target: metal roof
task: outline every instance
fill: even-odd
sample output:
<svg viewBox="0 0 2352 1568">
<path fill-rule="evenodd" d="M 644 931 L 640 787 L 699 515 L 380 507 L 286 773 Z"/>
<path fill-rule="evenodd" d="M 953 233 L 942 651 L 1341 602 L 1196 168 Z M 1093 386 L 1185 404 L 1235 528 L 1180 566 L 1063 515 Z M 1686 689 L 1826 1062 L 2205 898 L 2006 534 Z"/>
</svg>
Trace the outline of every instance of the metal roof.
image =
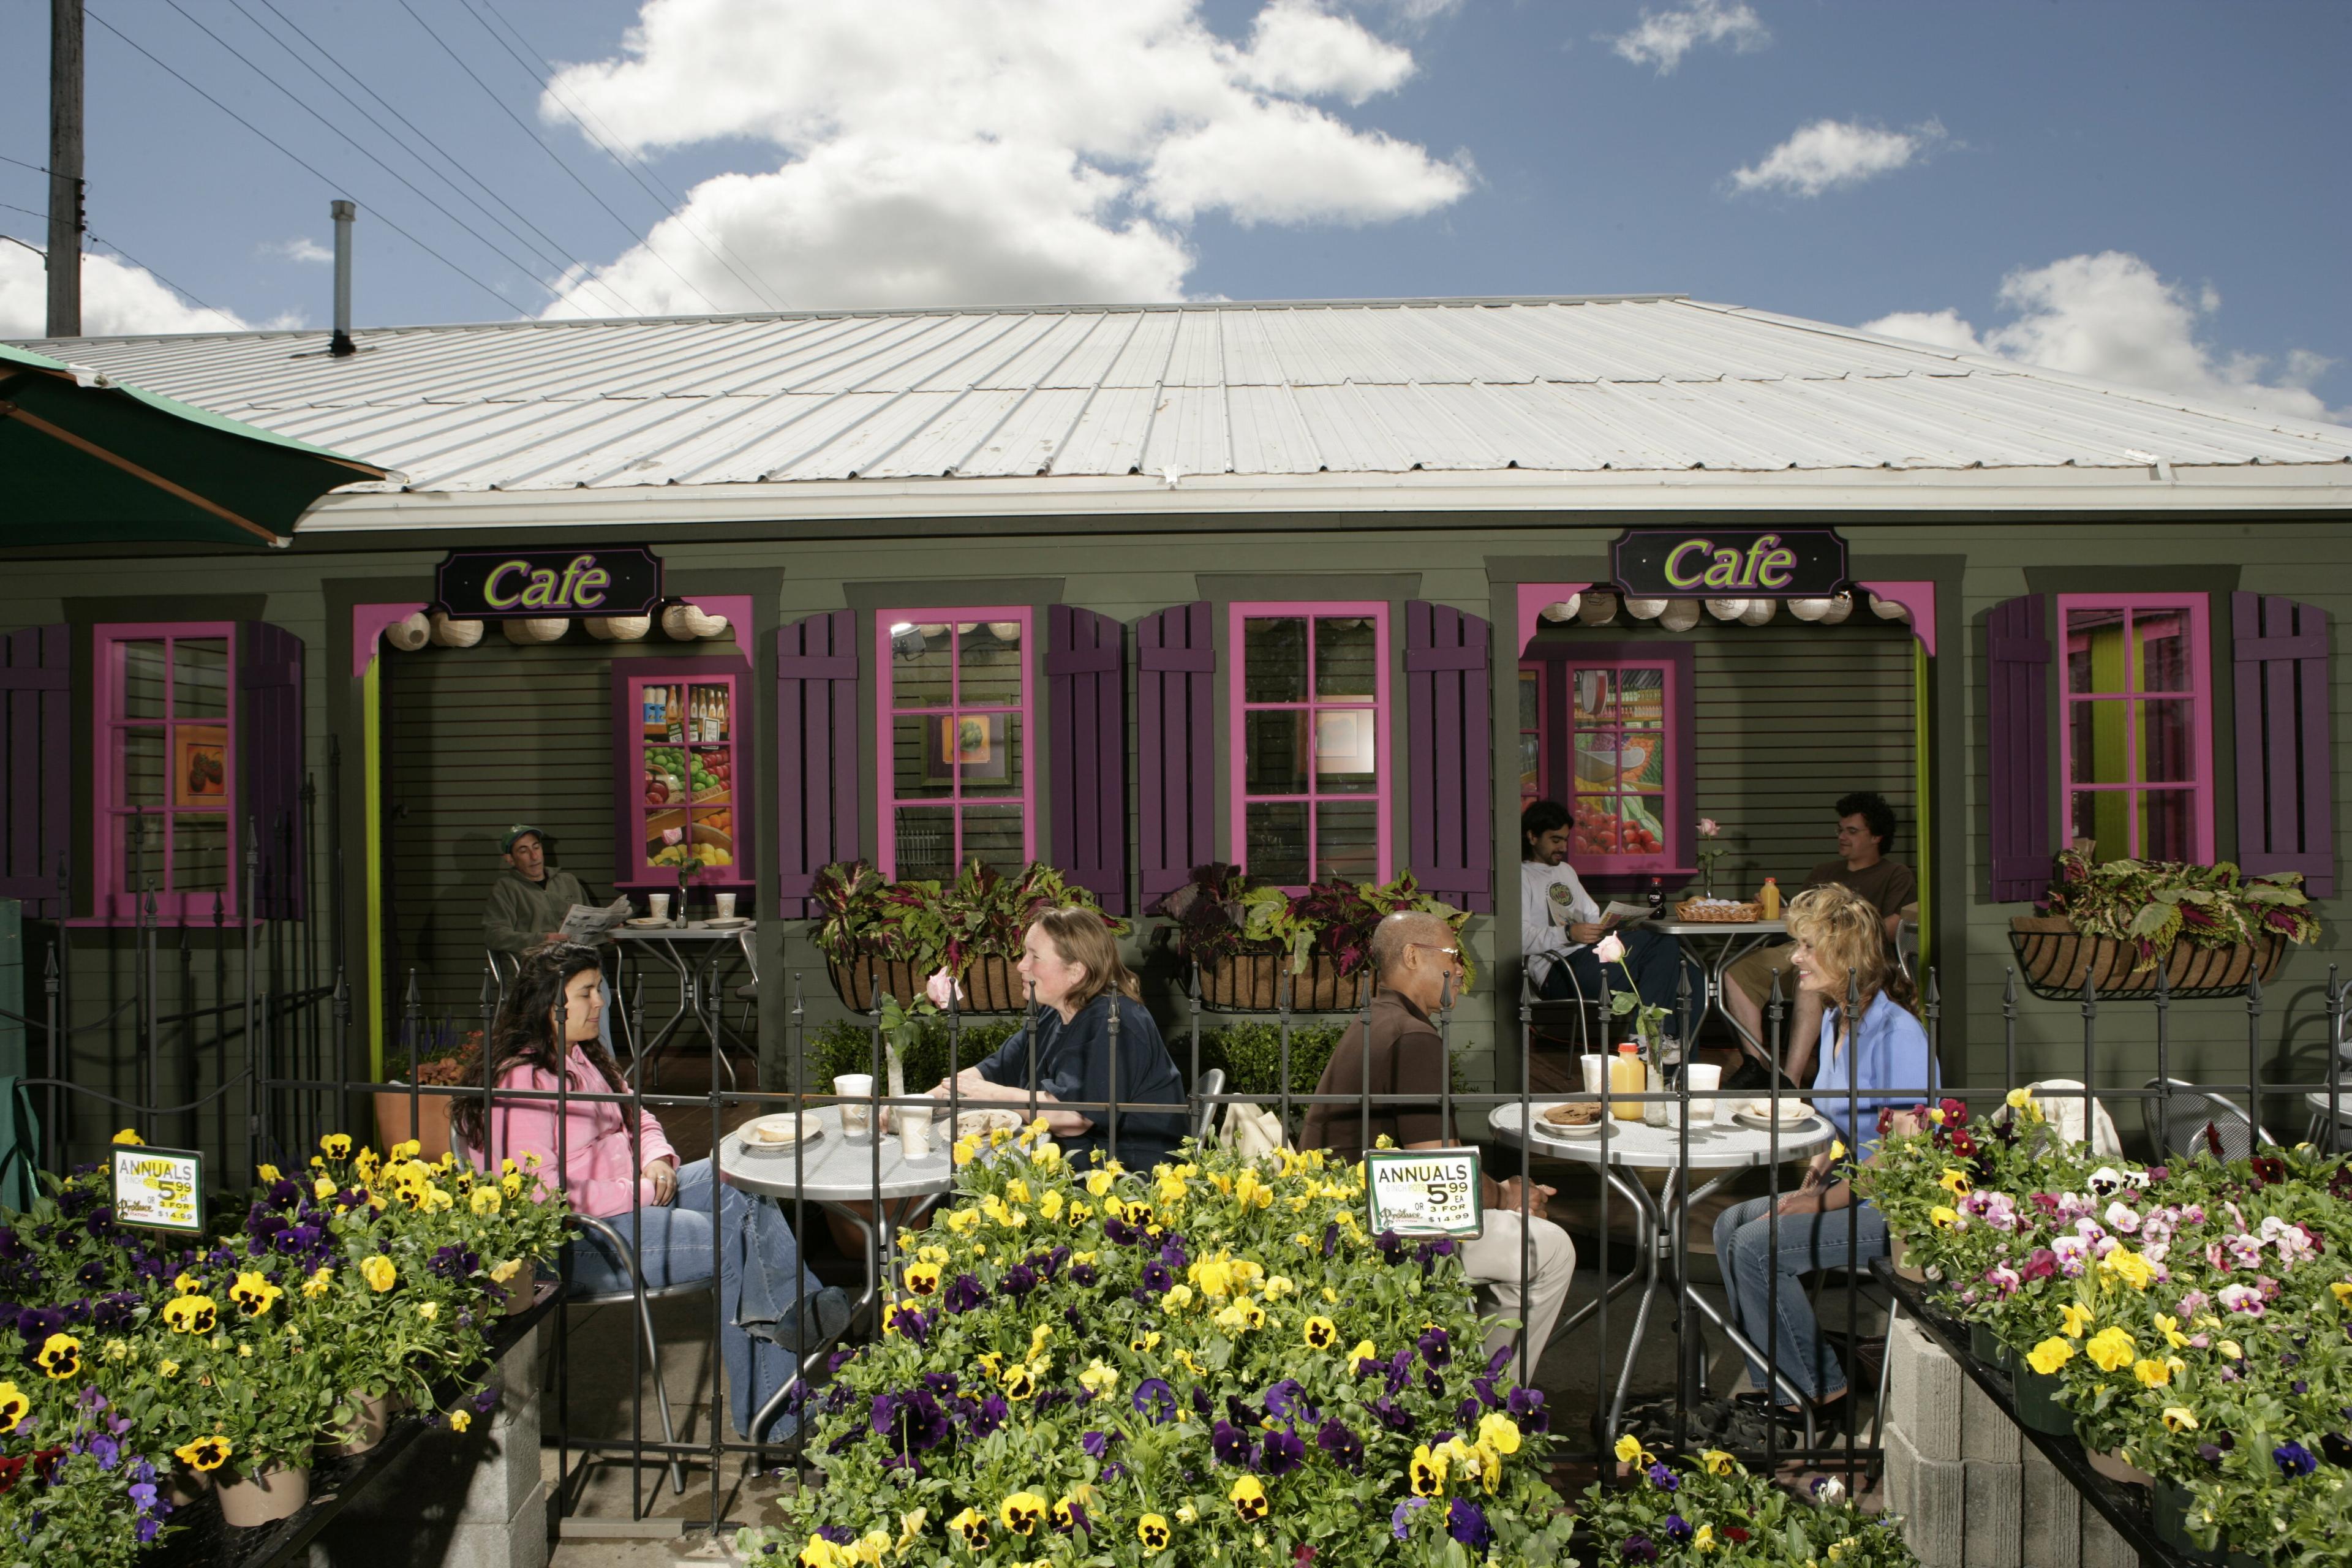
<svg viewBox="0 0 2352 1568">
<path fill-rule="evenodd" d="M 1036 487 L 1136 474 L 1164 484 L 1233 476 L 1260 497 L 1325 476 L 1770 474 L 1799 471 L 2127 470 L 2352 463 L 2352 427 L 2307 424 L 1737 307 L 1655 295 L 1550 299 L 1248 303 L 845 312 L 411 327 L 362 331 L 356 356 L 327 357 L 324 333 L 274 331 L 45 341 L 34 348 L 222 415 L 397 469 L 415 494 L 885 482 L 1027 479 Z M 2352 484 L 2352 474 L 2305 471 L 2326 488 Z"/>
</svg>

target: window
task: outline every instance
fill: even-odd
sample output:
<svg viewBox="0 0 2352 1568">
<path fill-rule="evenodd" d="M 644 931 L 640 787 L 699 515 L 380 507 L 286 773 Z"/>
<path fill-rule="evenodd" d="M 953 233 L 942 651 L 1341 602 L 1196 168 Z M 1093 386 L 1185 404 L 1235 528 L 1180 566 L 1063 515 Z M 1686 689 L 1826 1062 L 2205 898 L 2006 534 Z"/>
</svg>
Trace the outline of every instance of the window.
<svg viewBox="0 0 2352 1568">
<path fill-rule="evenodd" d="M 1383 882 L 1391 875 L 1389 826 L 1388 605 L 1368 604 L 1235 604 L 1231 607 L 1233 645 L 1232 710 L 1236 733 L 1232 749 L 1234 810 L 1240 823 L 1234 861 L 1259 878 L 1293 889 L 1332 877 L 1358 882 Z"/>
<path fill-rule="evenodd" d="M 100 626 L 93 629 L 99 712 L 97 915 L 103 920 L 133 920 L 142 912 L 143 893 L 152 890 L 160 921 L 207 922 L 218 903 L 225 916 L 236 914 L 237 761 L 233 712 L 235 629 L 228 622 L 152 626 Z"/>
<path fill-rule="evenodd" d="M 2061 740 L 2068 837 L 2093 839 L 2098 861 L 2127 858 L 2210 862 L 2213 853 L 2206 598 L 2201 595 L 2061 595 L 2058 599 L 2064 658 Z"/>
<path fill-rule="evenodd" d="M 1009 875 L 1035 858 L 1035 830 L 1029 747 L 1034 704 L 1028 657 L 1033 614 L 1025 607 L 878 611 L 876 616 L 877 667 L 883 673 L 877 726 L 881 785 L 880 870 L 891 879 L 949 879 L 973 858 Z"/>
<path fill-rule="evenodd" d="M 749 820 L 744 776 L 740 660 L 723 658 L 637 660 L 616 668 L 617 735 L 621 742 L 616 775 L 631 787 L 617 804 L 615 866 L 620 885 L 657 889 L 675 885 L 681 868 L 692 866 L 698 882 L 723 887 L 750 885 L 752 863 L 746 840 Z"/>
<path fill-rule="evenodd" d="M 1584 876 L 1633 877 L 1686 875 L 1695 869 L 1690 806 L 1695 721 L 1690 707 L 1691 658 L 1689 645 L 1643 646 L 1618 643 L 1538 640 L 1520 666 L 1521 791 L 1523 801 L 1541 797 L 1559 800 L 1572 815 L 1570 862 Z"/>
</svg>

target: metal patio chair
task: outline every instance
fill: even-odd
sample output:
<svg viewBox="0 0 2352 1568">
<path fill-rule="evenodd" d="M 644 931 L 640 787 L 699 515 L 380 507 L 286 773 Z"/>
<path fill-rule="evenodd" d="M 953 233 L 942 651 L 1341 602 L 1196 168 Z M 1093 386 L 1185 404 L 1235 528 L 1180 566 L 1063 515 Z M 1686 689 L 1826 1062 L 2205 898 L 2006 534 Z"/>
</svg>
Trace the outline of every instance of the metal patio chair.
<svg viewBox="0 0 2352 1568">
<path fill-rule="evenodd" d="M 1193 1092 L 1190 1135 L 1197 1142 L 1205 1142 L 1211 1127 L 1222 1107 L 1215 1098 L 1223 1093 L 1227 1076 L 1222 1068 L 1210 1068 L 1202 1072 Z"/>
<path fill-rule="evenodd" d="M 2142 1100 L 2147 1132 L 2158 1159 L 2192 1152 L 2203 1146 L 2203 1131 L 2210 1123 L 2215 1129 L 2225 1158 L 2246 1158 L 2257 1145 L 2276 1143 L 2235 1101 L 2178 1079 L 2152 1079 L 2143 1087 L 2152 1090 L 2169 1085 L 2173 1090 L 2168 1100 L 2152 1096 Z"/>
</svg>

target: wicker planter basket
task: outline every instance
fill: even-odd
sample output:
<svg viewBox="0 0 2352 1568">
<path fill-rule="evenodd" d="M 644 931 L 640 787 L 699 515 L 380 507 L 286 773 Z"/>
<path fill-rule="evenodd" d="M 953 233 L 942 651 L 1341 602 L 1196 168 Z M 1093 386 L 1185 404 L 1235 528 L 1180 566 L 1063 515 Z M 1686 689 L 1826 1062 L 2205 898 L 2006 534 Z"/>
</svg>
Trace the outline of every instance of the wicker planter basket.
<svg viewBox="0 0 2352 1568">
<path fill-rule="evenodd" d="M 877 994 L 888 994 L 902 1004 L 921 998 L 930 972 L 906 961 L 861 957 L 845 963 L 836 961 L 828 964 L 835 993 L 848 1008 L 862 1013 L 872 1011 Z M 972 958 L 961 979 L 966 995 L 959 1009 L 965 1014 L 1006 1014 L 1021 1012 L 1025 1001 L 1025 988 L 1010 960 L 997 955 Z"/>
<path fill-rule="evenodd" d="M 1286 999 L 1293 1013 L 1353 1012 L 1370 1004 L 1372 980 L 1368 970 L 1346 977 L 1339 974 L 1335 959 L 1318 952 L 1310 954 L 1305 970 L 1292 974 L 1286 954 L 1233 954 L 1199 967 L 1202 1004 L 1212 1010 L 1264 1013 L 1279 1011 Z"/>
<path fill-rule="evenodd" d="M 2251 979 L 2270 983 L 2280 965 L 2286 944 L 2281 936 L 2222 948 L 2200 948 L 2178 940 L 2159 965 L 2135 972 L 2137 954 L 2133 943 L 2080 932 L 2063 915 L 2011 917 L 2011 939 L 2026 984 L 2035 994 L 2056 1000 L 2078 996 L 2087 977 L 2099 996 L 2154 996 L 2159 967 L 2171 996 L 2191 998 L 2242 995 Z"/>
</svg>

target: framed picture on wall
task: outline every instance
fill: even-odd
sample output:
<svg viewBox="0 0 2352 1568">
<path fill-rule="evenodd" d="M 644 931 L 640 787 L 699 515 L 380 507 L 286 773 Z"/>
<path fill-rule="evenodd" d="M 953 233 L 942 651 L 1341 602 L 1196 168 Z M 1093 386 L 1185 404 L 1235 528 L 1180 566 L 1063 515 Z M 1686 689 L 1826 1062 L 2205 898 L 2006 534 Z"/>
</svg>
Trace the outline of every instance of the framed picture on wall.
<svg viewBox="0 0 2352 1568">
<path fill-rule="evenodd" d="M 952 780 L 960 766 L 965 782 L 1005 781 L 1010 777 L 1006 720 L 1003 713 L 936 715 L 926 728 L 925 778 L 929 781 L 945 783 Z"/>
<path fill-rule="evenodd" d="M 207 725 L 182 725 L 173 727 L 174 754 L 173 758 L 173 805 L 179 806 L 222 805 L 227 800 L 226 737 L 225 727 Z"/>
</svg>

